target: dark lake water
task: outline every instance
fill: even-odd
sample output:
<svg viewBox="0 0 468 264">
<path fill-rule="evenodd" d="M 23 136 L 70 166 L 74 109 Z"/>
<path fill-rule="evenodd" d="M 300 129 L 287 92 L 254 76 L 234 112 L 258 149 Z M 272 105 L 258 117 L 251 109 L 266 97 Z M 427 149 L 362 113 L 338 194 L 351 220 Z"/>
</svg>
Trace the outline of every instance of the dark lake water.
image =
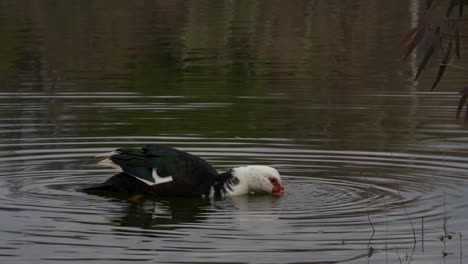
<svg viewBox="0 0 468 264">
<path fill-rule="evenodd" d="M 400 62 L 399 39 L 422 18 L 424 1 L 81 1 L 0 1 L 0 263 L 7 263 L 286 263 L 466 263 L 468 248 L 468 133 L 466 125 L 454 119 L 459 90 L 468 83 L 467 71 L 451 67 L 435 92 L 429 92 L 436 69 L 427 70 L 418 81 L 414 81 L 414 57 L 407 63 Z M 262 164 L 276 167 L 282 175 L 286 191 L 284 197 L 254 196 L 230 198 L 219 201 L 184 199 L 163 199 L 89 195 L 78 190 L 82 185 L 102 182 L 114 172 L 97 166 L 93 155 L 120 147 L 137 147 L 149 143 L 161 143 L 202 156 L 220 171 L 246 164 Z M 468 45 L 463 45 L 462 58 L 468 56 Z"/>
</svg>

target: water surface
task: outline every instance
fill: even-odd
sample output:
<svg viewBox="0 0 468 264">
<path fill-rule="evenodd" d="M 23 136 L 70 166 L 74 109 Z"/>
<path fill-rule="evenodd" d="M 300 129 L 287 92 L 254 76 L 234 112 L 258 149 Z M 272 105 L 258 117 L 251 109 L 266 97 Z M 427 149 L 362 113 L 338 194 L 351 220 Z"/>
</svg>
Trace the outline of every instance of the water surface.
<svg viewBox="0 0 468 264">
<path fill-rule="evenodd" d="M 436 92 L 428 92 L 434 76 L 429 69 L 418 82 L 413 82 L 414 66 L 399 62 L 400 49 L 396 45 L 406 30 L 419 19 L 423 8 L 413 1 L 224 1 L 158 1 L 131 3 L 127 1 L 0 1 L 0 216 L 0 258 L 3 263 L 132 263 L 137 261 L 155 263 L 465 263 L 467 248 L 468 195 L 467 160 L 468 154 L 466 125 L 454 119 L 458 90 L 466 85 L 466 72 L 450 69 Z M 149 143 L 161 143 L 202 156 L 220 171 L 245 164 L 263 164 L 276 167 L 283 176 L 286 192 L 283 197 L 258 196 L 238 197 L 217 201 L 193 199 L 90 195 L 79 191 L 80 187 L 106 180 L 114 172 L 97 166 L 93 155 L 120 147 L 137 147 Z"/>
</svg>

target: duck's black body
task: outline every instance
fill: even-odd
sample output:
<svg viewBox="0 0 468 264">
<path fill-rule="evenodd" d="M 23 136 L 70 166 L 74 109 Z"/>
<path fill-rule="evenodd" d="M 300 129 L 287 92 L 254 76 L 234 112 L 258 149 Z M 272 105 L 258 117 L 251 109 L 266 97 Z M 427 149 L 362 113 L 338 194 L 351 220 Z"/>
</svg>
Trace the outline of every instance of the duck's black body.
<svg viewBox="0 0 468 264">
<path fill-rule="evenodd" d="M 157 145 L 148 145 L 143 148 L 138 149 L 134 148 L 124 148 L 118 149 L 109 156 L 107 162 L 121 168 L 122 172 L 115 175 L 103 183 L 83 189 L 86 191 L 105 191 L 144 194 L 150 194 L 160 196 L 207 196 L 212 195 L 216 198 L 223 195 L 235 185 L 238 184 L 238 179 L 232 176 L 230 171 L 220 174 L 206 161 L 201 158 L 185 152 L 169 147 Z"/>
</svg>

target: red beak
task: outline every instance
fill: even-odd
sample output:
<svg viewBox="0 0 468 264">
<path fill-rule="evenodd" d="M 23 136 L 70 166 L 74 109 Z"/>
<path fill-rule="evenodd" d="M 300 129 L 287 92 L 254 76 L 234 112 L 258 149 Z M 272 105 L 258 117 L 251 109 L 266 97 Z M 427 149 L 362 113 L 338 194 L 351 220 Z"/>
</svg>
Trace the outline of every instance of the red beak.
<svg viewBox="0 0 468 264">
<path fill-rule="evenodd" d="M 283 195 L 284 191 L 284 187 L 282 185 L 278 184 L 274 185 L 274 187 L 272 191 L 272 194 L 275 195 L 279 196 Z"/>
</svg>

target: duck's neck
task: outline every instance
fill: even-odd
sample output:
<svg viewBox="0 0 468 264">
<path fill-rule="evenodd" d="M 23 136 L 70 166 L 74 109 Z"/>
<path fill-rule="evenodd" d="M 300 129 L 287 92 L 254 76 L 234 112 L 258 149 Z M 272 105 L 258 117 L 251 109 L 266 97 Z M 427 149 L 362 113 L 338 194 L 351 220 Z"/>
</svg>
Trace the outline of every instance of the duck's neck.
<svg viewBox="0 0 468 264">
<path fill-rule="evenodd" d="M 214 199 L 220 199 L 223 197 L 227 196 L 240 195 L 249 193 L 248 185 L 245 178 L 241 174 L 237 173 L 236 169 L 232 169 L 219 175 L 215 180 L 213 188 L 213 193 Z"/>
</svg>

